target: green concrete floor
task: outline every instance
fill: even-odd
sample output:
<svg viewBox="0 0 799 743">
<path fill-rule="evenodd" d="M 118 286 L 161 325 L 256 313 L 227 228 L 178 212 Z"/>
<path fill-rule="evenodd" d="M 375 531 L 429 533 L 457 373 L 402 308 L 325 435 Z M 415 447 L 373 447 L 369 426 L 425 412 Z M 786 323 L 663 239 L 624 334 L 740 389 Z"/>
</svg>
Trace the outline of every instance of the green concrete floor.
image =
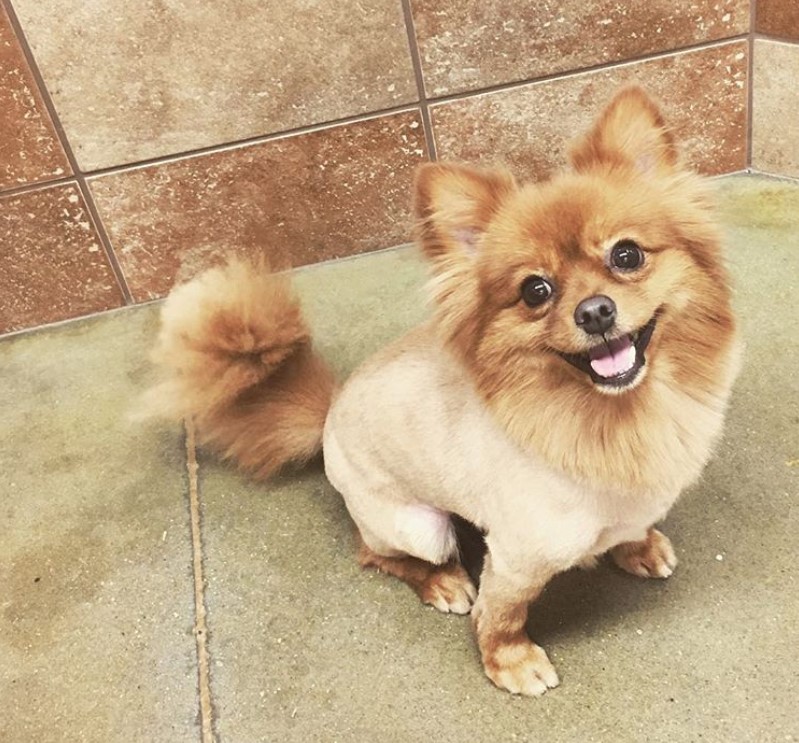
<svg viewBox="0 0 799 743">
<path fill-rule="evenodd" d="M 558 667 L 563 685 L 540 699 L 516 699 L 493 688 L 481 671 L 467 618 L 437 614 L 395 580 L 357 569 L 345 508 L 316 467 L 267 485 L 256 485 L 199 454 L 198 496 L 202 544 L 191 541 L 190 473 L 184 432 L 173 426 L 132 424 L 127 415 L 150 375 L 145 355 L 155 332 L 157 307 L 144 307 L 0 341 L 0 701 L 0 742 L 29 743 L 72 741 L 173 743 L 204 739 L 233 743 L 264 741 L 613 741 L 799 741 L 799 493 L 799 334 L 794 303 L 799 295 L 799 184 L 742 176 L 717 181 L 737 288 L 737 303 L 749 346 L 724 439 L 700 484 L 679 502 L 665 524 L 681 562 L 668 582 L 644 582 L 604 565 L 592 573 L 572 572 L 556 580 L 532 612 L 530 629 Z M 321 346 L 342 372 L 422 316 L 421 269 L 409 252 L 394 251 L 303 270 L 297 277 Z M 197 567 L 204 571 L 205 632 L 198 639 L 208 658 L 208 674 L 198 672 L 194 578 Z"/>
</svg>

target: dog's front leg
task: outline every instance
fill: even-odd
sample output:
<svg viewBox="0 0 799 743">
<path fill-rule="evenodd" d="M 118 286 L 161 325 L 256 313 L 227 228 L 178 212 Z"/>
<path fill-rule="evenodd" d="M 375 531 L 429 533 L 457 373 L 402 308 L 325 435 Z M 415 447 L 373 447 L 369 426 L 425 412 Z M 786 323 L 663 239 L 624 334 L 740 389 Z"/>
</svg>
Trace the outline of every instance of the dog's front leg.
<svg viewBox="0 0 799 743">
<path fill-rule="evenodd" d="M 525 629 L 529 604 L 538 597 L 552 573 L 542 570 L 534 578 L 496 569 L 489 551 L 482 574 L 478 597 L 472 611 L 473 622 L 485 672 L 495 685 L 514 694 L 537 696 L 558 685 L 559 679 L 544 650 L 530 640 Z"/>
<path fill-rule="evenodd" d="M 677 563 L 677 559 L 669 539 L 655 528 L 650 528 L 647 532 L 646 537 L 641 541 L 622 543 L 612 548 L 610 552 L 613 560 L 621 568 L 630 573 L 645 578 L 668 578 L 672 574 Z"/>
</svg>

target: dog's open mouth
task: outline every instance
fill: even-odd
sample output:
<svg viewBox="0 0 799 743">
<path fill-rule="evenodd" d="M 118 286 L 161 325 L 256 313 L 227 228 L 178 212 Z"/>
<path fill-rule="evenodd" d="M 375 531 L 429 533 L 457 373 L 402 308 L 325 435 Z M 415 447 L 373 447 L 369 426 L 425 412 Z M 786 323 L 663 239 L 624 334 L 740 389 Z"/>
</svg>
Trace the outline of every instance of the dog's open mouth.
<svg viewBox="0 0 799 743">
<path fill-rule="evenodd" d="M 632 333 L 604 340 L 584 353 L 578 354 L 558 353 L 567 361 L 575 367 L 588 374 L 594 383 L 603 387 L 621 388 L 629 386 L 635 382 L 646 362 L 645 351 L 650 341 L 656 325 L 657 314 L 646 325 Z"/>
</svg>

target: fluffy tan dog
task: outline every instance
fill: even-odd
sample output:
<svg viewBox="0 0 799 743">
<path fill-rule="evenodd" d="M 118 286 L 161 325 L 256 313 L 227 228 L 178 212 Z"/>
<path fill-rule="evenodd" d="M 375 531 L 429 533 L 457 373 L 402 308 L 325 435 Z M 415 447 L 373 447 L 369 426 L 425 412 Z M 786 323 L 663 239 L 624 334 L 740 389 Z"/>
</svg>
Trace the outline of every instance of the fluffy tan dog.
<svg viewBox="0 0 799 743">
<path fill-rule="evenodd" d="M 233 261 L 175 289 L 163 308 L 163 326 L 155 356 L 167 375 L 150 402 L 169 416 L 193 416 L 202 442 L 261 478 L 290 462 L 305 462 L 323 447 L 326 475 L 343 497 L 361 536 L 359 562 L 398 576 L 438 610 L 471 614 L 485 670 L 495 685 L 518 694 L 539 695 L 559 680 L 544 650 L 529 640 L 525 630 L 528 607 L 554 575 L 608 552 L 620 567 L 641 577 L 668 578 L 677 563 L 668 539 L 655 529 L 683 489 L 698 478 L 719 435 L 739 356 L 727 277 L 703 181 L 681 166 L 673 139 L 654 103 L 637 87 L 618 93 L 589 132 L 571 146 L 572 171 L 540 184 L 518 186 L 508 174 L 440 164 L 422 166 L 415 184 L 417 240 L 431 268 L 434 318 L 367 360 L 339 390 L 325 363 L 315 355 L 297 303 L 285 279 L 251 264 Z M 460 563 L 451 514 L 457 514 L 484 530 L 488 550 L 478 592 Z"/>
</svg>

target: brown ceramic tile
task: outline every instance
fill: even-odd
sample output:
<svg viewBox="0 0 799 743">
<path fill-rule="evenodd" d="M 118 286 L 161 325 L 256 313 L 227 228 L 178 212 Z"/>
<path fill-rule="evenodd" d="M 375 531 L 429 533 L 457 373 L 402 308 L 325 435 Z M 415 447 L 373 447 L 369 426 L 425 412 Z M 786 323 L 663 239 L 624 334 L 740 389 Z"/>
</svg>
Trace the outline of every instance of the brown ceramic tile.
<svg viewBox="0 0 799 743">
<path fill-rule="evenodd" d="M 22 329 L 120 306 L 123 302 L 121 293 L 78 189 L 73 184 L 37 190 L 20 195 L 0 198 L 0 263 L 4 267 L 0 274 L 0 333 Z"/>
<path fill-rule="evenodd" d="M 161 156 L 386 108 L 415 100 L 416 90 L 400 1 L 362 0 L 356 4 L 328 2 L 263 2 L 259 0 L 218 0 L 214 2 L 131 2 L 127 0 L 88 0 L 66 4 L 59 0 L 15 0 L 14 4 L 80 165 L 84 171 Z"/>
<path fill-rule="evenodd" d="M 799 74 L 799 45 L 757 40 L 754 47 L 753 93 L 752 167 L 773 174 L 799 177 L 799 120 L 796 115 L 799 110 L 799 87 L 795 84 Z"/>
<path fill-rule="evenodd" d="M 558 3 L 515 0 L 411 0 L 428 96 L 441 96 L 507 82 L 518 81 L 609 62 L 631 59 L 644 54 L 675 49 L 695 43 L 726 38 L 749 31 L 749 0 L 654 0 L 650 2 L 619 2 L 615 0 L 564 0 Z"/>
<path fill-rule="evenodd" d="M 620 84 L 634 81 L 643 85 L 662 102 L 668 120 L 678 133 L 688 160 L 702 172 L 716 174 L 745 168 L 747 42 L 735 42 L 699 51 L 675 54 L 651 60 L 519 87 L 436 105 L 431 109 L 439 157 L 478 162 L 504 161 L 523 179 L 539 178 L 564 165 L 567 140 L 584 130 Z"/>
<path fill-rule="evenodd" d="M 54 179 L 71 172 L 68 162 L 23 53 L 4 8 L 0 4 L 0 190 L 16 186 Z"/>
<path fill-rule="evenodd" d="M 414 167 L 426 158 L 423 128 L 418 112 L 408 112 L 176 161 L 91 179 L 91 190 L 136 301 L 165 295 L 177 276 L 187 277 L 231 250 L 268 254 L 276 266 L 299 265 L 395 245 L 408 240 L 410 187 Z"/>
<path fill-rule="evenodd" d="M 769 34 L 791 39 L 799 40 L 799 2 L 795 0 L 757 0 L 756 9 L 756 30 L 761 33 Z"/>
</svg>

